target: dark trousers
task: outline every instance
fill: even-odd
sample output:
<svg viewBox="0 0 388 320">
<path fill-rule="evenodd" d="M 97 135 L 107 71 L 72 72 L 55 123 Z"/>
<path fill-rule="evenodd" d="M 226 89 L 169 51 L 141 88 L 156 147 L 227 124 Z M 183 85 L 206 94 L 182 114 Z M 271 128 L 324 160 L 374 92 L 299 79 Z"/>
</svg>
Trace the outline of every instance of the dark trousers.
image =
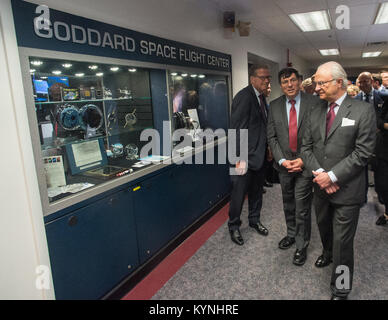
<svg viewBox="0 0 388 320">
<path fill-rule="evenodd" d="M 241 220 L 240 218 L 242 209 L 246 194 L 248 194 L 248 199 L 249 213 L 248 217 L 249 223 L 255 223 L 259 222 L 262 205 L 264 174 L 265 170 L 263 168 L 257 171 L 248 169 L 247 173 L 244 176 L 238 175 L 231 176 L 232 186 L 228 225 L 230 230 L 235 230 L 239 228 L 241 224 Z"/>
<path fill-rule="evenodd" d="M 284 212 L 287 228 L 287 237 L 295 238 L 296 244 L 296 248 L 300 250 L 308 247 L 311 234 L 311 212 L 312 190 L 312 177 L 305 177 L 299 173 L 279 172 L 279 178 L 282 190 Z"/>
<path fill-rule="evenodd" d="M 385 213 L 388 214 L 388 161 L 385 160 L 377 157 L 376 161 L 375 182 L 375 189 L 380 199 L 381 199 L 385 206 Z"/>
<path fill-rule="evenodd" d="M 327 199 L 314 195 L 314 205 L 316 213 L 318 227 L 323 247 L 323 253 L 325 257 L 333 259 L 333 267 L 331 281 L 331 289 L 333 294 L 337 296 L 347 296 L 351 290 L 352 286 L 354 266 L 354 239 L 358 222 L 360 209 L 360 205 L 338 205 L 332 203 Z M 346 277 L 344 283 L 342 277 Z M 343 271 L 344 266 L 347 271 Z"/>
</svg>

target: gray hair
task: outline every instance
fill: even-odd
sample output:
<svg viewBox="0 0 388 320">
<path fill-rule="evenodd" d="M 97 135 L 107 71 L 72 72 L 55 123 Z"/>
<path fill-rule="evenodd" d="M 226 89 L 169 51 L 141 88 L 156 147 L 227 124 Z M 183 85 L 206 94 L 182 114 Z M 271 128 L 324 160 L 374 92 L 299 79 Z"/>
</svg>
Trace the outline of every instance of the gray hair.
<svg viewBox="0 0 388 320">
<path fill-rule="evenodd" d="M 346 90 L 348 85 L 348 81 L 346 72 L 340 64 L 334 61 L 330 61 L 319 66 L 318 69 L 322 67 L 330 68 L 329 69 L 331 72 L 332 77 L 336 80 L 341 79 L 342 79 L 342 88 Z"/>
</svg>

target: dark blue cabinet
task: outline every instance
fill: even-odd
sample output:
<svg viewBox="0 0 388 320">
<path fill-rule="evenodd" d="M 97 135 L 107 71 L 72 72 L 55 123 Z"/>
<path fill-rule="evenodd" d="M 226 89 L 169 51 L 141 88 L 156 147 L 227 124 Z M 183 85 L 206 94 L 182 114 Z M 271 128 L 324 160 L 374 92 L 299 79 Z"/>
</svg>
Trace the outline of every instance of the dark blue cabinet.
<svg viewBox="0 0 388 320">
<path fill-rule="evenodd" d="M 46 230 L 55 289 L 56 299 L 99 299 L 139 266 L 136 230 L 133 213 L 133 207 L 132 196 L 129 190 L 124 190 L 89 205 L 63 217 L 46 224 Z"/>
<path fill-rule="evenodd" d="M 57 299 L 98 299 L 105 295 L 172 240 L 210 209 L 228 193 L 230 188 L 230 179 L 227 165 L 209 165 L 181 164 L 168 167 L 125 186 L 105 197 L 99 196 L 95 202 L 88 200 L 83 208 L 80 204 L 71 211 L 67 208 L 65 215 L 46 223 L 46 230 L 56 296 Z"/>
</svg>

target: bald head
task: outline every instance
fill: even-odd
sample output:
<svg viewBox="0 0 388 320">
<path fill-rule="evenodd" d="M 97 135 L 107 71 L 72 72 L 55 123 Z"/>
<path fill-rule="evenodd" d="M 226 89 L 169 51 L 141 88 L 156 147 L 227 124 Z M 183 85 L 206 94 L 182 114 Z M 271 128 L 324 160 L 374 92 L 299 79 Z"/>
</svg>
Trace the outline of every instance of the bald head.
<svg viewBox="0 0 388 320">
<path fill-rule="evenodd" d="M 369 72 L 362 72 L 358 77 L 358 81 L 360 89 L 365 93 L 369 94 L 372 91 L 373 87 L 373 77 L 371 73 Z"/>
</svg>

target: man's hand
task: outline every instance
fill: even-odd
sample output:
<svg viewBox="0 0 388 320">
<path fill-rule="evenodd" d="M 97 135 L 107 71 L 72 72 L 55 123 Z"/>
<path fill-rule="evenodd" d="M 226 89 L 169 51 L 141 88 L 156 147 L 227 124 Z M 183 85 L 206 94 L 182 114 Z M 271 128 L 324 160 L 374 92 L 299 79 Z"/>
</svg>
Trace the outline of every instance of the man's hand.
<svg viewBox="0 0 388 320">
<path fill-rule="evenodd" d="M 329 187 L 333 184 L 327 172 L 320 172 L 312 171 L 312 172 L 315 177 L 313 180 L 313 182 L 318 184 L 319 185 L 321 190 L 325 189 Z"/>
<path fill-rule="evenodd" d="M 291 162 L 290 160 L 286 160 L 282 162 L 282 166 L 286 168 L 288 170 L 286 171 L 291 170 L 292 166 Z"/>
<path fill-rule="evenodd" d="M 297 158 L 297 159 L 290 161 L 291 168 L 287 171 L 291 173 L 294 172 L 299 172 L 303 171 L 304 164 L 302 159 L 301 158 Z"/>
<path fill-rule="evenodd" d="M 339 190 L 341 188 L 335 183 L 332 184 L 332 185 L 325 189 L 326 193 L 329 194 L 333 194 Z"/>
<path fill-rule="evenodd" d="M 242 160 L 242 161 L 237 162 L 236 165 L 236 171 L 237 175 L 245 175 L 247 171 L 247 162 Z"/>
</svg>

